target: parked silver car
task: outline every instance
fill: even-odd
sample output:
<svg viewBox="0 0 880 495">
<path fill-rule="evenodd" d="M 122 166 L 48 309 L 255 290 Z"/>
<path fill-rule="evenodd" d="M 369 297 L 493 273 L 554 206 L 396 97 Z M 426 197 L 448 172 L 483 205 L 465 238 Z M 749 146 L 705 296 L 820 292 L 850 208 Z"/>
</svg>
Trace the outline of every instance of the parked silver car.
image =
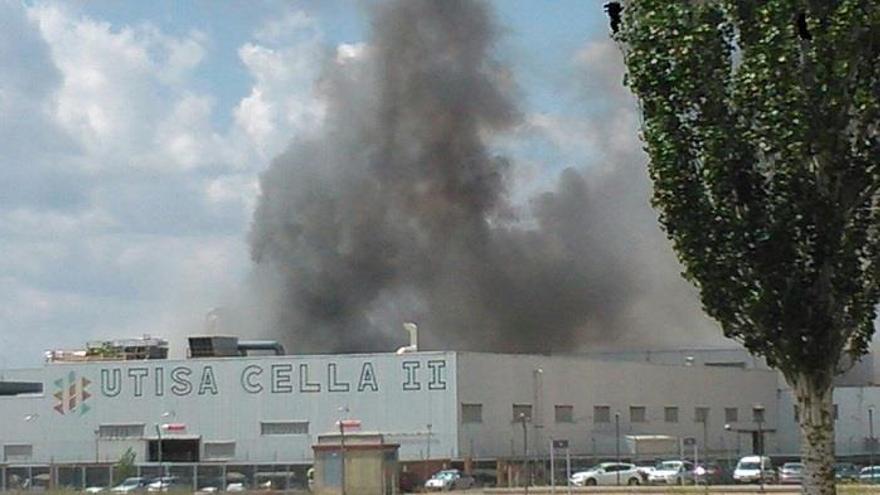
<svg viewBox="0 0 880 495">
<path fill-rule="evenodd" d="M 440 471 L 436 473 L 429 479 L 425 483 L 425 487 L 426 491 L 441 491 L 462 490 L 469 489 L 475 486 L 475 481 L 473 477 L 466 475 L 455 469 L 449 469 Z"/>
<path fill-rule="evenodd" d="M 681 485 L 694 483 L 694 466 L 690 461 L 676 460 L 664 461 L 658 464 L 648 477 L 648 481 L 652 484 L 658 484 Z"/>
<path fill-rule="evenodd" d="M 144 491 L 149 481 L 149 479 L 141 477 L 131 477 L 125 479 L 122 483 L 112 488 L 110 492 L 117 493 L 130 493 Z"/>
</svg>

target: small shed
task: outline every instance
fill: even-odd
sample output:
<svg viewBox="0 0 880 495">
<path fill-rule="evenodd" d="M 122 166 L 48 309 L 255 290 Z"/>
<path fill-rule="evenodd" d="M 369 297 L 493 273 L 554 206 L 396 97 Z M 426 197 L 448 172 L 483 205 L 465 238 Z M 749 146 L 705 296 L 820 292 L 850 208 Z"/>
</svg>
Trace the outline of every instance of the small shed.
<svg viewBox="0 0 880 495">
<path fill-rule="evenodd" d="M 349 433 L 337 433 L 318 435 L 317 443 L 313 445 L 314 457 L 314 482 L 312 490 L 316 495 L 396 495 L 399 491 L 398 486 L 398 457 L 399 443 L 386 443 L 382 434 L 365 432 Z M 344 483 L 345 491 L 341 490 Z"/>
</svg>

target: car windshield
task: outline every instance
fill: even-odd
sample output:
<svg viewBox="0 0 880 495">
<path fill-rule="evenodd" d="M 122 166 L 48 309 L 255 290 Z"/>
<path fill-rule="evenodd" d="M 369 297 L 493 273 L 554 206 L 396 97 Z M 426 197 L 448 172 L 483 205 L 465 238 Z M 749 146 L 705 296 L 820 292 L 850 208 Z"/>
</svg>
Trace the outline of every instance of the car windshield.
<svg viewBox="0 0 880 495">
<path fill-rule="evenodd" d="M 760 463 L 756 462 L 743 462 L 739 464 L 739 469 L 746 470 L 757 470 L 761 468 Z"/>
<path fill-rule="evenodd" d="M 126 478 L 122 483 L 123 486 L 139 485 L 141 479 L 139 478 Z"/>
<path fill-rule="evenodd" d="M 783 465 L 783 470 L 799 471 L 803 469 L 803 464 L 799 463 L 787 463 Z"/>
<path fill-rule="evenodd" d="M 677 470 L 681 467 L 682 463 L 679 461 L 666 461 L 668 462 L 663 462 L 659 464 L 658 469 L 661 470 Z"/>
<path fill-rule="evenodd" d="M 452 478 L 455 476 L 455 472 L 451 471 L 443 471 L 436 473 L 433 477 L 436 479 L 441 479 L 443 480 Z"/>
</svg>

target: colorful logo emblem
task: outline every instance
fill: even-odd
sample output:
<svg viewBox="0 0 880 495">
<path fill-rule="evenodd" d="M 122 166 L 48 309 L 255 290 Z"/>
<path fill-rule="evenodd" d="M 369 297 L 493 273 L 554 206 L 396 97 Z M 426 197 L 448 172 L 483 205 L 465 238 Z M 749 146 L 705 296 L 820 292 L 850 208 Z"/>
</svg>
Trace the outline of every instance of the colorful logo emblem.
<svg viewBox="0 0 880 495">
<path fill-rule="evenodd" d="M 54 397 L 58 400 L 54 407 L 55 411 L 62 415 L 78 413 L 81 416 L 87 413 L 91 408 L 86 402 L 91 396 L 87 388 L 92 382 L 84 377 L 78 377 L 74 371 L 71 371 L 66 378 L 60 378 L 54 381 L 55 389 Z"/>
</svg>

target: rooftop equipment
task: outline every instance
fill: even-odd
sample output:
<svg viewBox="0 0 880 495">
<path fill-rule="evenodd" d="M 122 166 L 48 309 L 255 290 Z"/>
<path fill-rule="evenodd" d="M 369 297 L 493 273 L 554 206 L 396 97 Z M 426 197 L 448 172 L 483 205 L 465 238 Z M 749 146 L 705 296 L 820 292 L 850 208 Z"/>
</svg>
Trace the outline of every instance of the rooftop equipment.
<svg viewBox="0 0 880 495">
<path fill-rule="evenodd" d="M 229 336 L 195 336 L 189 338 L 189 358 L 225 357 L 248 356 L 255 352 L 267 352 L 274 355 L 285 355 L 285 350 L 281 344 L 273 340 L 241 340 L 237 337 Z"/>
<path fill-rule="evenodd" d="M 86 344 L 86 349 L 70 350 L 50 350 L 45 353 L 46 361 L 50 363 L 59 362 L 106 361 L 149 360 L 167 359 L 169 349 L 167 340 L 160 338 L 145 335 L 140 338 L 120 339 L 101 341 L 91 341 Z"/>
<path fill-rule="evenodd" d="M 228 357 L 239 356 L 239 344 L 238 337 L 226 336 L 194 336 L 188 338 L 189 344 L 189 358 Z"/>
</svg>

